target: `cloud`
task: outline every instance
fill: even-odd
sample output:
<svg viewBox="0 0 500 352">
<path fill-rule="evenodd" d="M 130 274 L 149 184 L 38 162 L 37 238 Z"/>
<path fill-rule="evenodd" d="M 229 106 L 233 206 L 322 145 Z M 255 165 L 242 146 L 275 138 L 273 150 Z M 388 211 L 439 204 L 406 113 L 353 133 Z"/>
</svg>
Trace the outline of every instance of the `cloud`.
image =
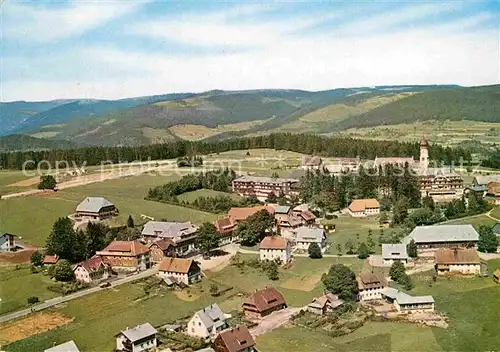
<svg viewBox="0 0 500 352">
<path fill-rule="evenodd" d="M 47 43 L 74 36 L 80 35 L 89 30 L 97 27 L 111 20 L 122 16 L 133 11 L 146 2 L 142 1 L 104 1 L 100 2 L 90 1 L 78 1 L 62 7 L 52 8 L 33 6 L 15 2 L 6 2 L 2 4 L 3 26 L 3 38 L 42 43 Z"/>
</svg>

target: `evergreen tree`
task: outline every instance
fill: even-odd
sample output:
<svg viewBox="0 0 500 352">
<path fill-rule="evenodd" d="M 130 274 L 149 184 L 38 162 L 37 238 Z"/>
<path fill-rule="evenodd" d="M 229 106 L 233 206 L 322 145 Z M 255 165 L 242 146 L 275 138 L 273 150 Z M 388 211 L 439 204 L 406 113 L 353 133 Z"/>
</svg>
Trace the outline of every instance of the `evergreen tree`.
<svg viewBox="0 0 500 352">
<path fill-rule="evenodd" d="M 479 226 L 479 231 L 478 251 L 486 253 L 493 253 L 497 251 L 498 245 L 498 238 L 493 232 L 491 227 L 484 225 Z"/>
<path fill-rule="evenodd" d="M 354 253 L 354 249 L 355 247 L 352 241 L 350 239 L 346 241 L 345 246 L 347 254 L 352 254 Z"/>
<path fill-rule="evenodd" d="M 431 209 L 433 212 L 435 208 L 434 200 L 431 196 L 427 196 L 423 198 L 422 199 L 422 206 Z"/>
<path fill-rule="evenodd" d="M 370 256 L 370 252 L 368 246 L 363 242 L 361 242 L 358 248 L 358 258 L 361 259 L 365 259 L 369 257 Z"/>
<path fill-rule="evenodd" d="M 73 228 L 72 222 L 69 218 L 65 217 L 61 217 L 54 223 L 52 231 L 48 237 L 46 241 L 46 246 L 48 254 L 57 255 L 62 259 L 67 259 L 73 262 L 74 256 L 74 250 L 76 243 L 76 234 Z"/>
<path fill-rule="evenodd" d="M 403 289 L 408 291 L 412 289 L 414 287 L 411 278 L 405 273 L 399 278 L 398 282 L 401 286 L 402 284 Z"/>
<path fill-rule="evenodd" d="M 310 244 L 308 248 L 308 254 L 311 259 L 318 259 L 322 258 L 322 253 L 320 248 L 318 244 L 314 242 Z"/>
<path fill-rule="evenodd" d="M 87 245 L 88 247 L 88 240 L 87 236 L 85 232 L 80 230 L 77 230 L 75 234 L 75 242 L 73 250 L 73 254 L 72 261 L 75 262 L 79 262 L 84 260 L 88 258 Z"/>
<path fill-rule="evenodd" d="M 62 259 L 55 264 L 53 273 L 54 277 L 57 281 L 61 281 L 65 282 L 74 280 L 74 273 L 71 264 L 68 260 Z"/>
<path fill-rule="evenodd" d="M 36 251 L 31 255 L 30 260 L 31 264 L 36 267 L 40 267 L 43 266 L 43 258 L 42 254 L 38 251 Z"/>
<path fill-rule="evenodd" d="M 132 228 L 135 226 L 134 223 L 134 221 L 131 215 L 130 214 L 127 220 L 127 227 Z"/>
<path fill-rule="evenodd" d="M 393 222 L 396 226 L 397 225 L 403 224 L 408 215 L 408 201 L 404 196 L 396 201 L 393 207 Z"/>
<path fill-rule="evenodd" d="M 413 258 L 417 258 L 418 254 L 417 246 L 414 240 L 412 239 L 408 245 L 407 248 L 407 252 L 409 256 L 409 257 Z"/>
<path fill-rule="evenodd" d="M 373 239 L 372 231 L 373 230 L 369 229 L 367 239 L 367 245 L 370 252 L 372 254 L 375 247 L 375 243 Z"/>
<path fill-rule="evenodd" d="M 105 225 L 101 223 L 97 223 L 89 222 L 86 229 L 87 248 L 87 252 L 86 254 L 88 258 L 92 257 L 96 251 L 100 251 L 106 247 L 107 243 L 110 243 L 106 239 L 106 234 L 109 232 L 109 228 Z"/>
<path fill-rule="evenodd" d="M 389 221 L 388 217 L 387 212 L 384 211 L 380 213 L 379 218 L 379 224 L 382 225 L 388 222 Z"/>
<path fill-rule="evenodd" d="M 391 266 L 389 273 L 391 280 L 398 282 L 403 275 L 405 275 L 405 269 L 404 265 L 401 261 L 397 260 L 395 260 Z"/>
<path fill-rule="evenodd" d="M 56 187 L 57 183 L 55 179 L 52 175 L 46 175 L 40 177 L 40 182 L 38 185 L 38 189 L 49 189 L 54 190 Z"/>
<path fill-rule="evenodd" d="M 346 266 L 342 264 L 333 264 L 327 274 L 323 274 L 322 281 L 324 285 L 326 290 L 332 293 L 338 295 L 342 299 L 348 301 L 354 301 L 358 292 L 358 285 L 356 279 L 356 275 Z"/>
</svg>

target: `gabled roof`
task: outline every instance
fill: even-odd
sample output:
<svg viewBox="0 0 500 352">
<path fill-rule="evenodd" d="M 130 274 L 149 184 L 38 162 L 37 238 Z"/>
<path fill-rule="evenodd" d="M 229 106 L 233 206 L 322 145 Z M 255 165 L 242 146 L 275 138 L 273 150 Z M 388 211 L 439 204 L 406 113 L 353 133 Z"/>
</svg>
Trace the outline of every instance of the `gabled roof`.
<svg viewBox="0 0 500 352">
<path fill-rule="evenodd" d="M 382 255 L 383 259 L 408 259 L 407 248 L 405 244 L 382 244 Z"/>
<path fill-rule="evenodd" d="M 229 209 L 228 216 L 234 221 L 243 221 L 245 220 L 252 215 L 262 210 L 266 210 L 270 213 L 268 214 L 274 215 L 275 211 L 273 207 L 269 206 L 255 206 L 255 207 L 233 208 Z"/>
<path fill-rule="evenodd" d="M 435 253 L 436 264 L 480 264 L 481 260 L 475 249 L 438 249 Z"/>
<path fill-rule="evenodd" d="M 325 235 L 324 234 L 324 230 L 319 228 L 315 228 L 303 226 L 296 229 L 296 235 L 297 233 L 296 240 L 298 242 L 310 242 L 321 243 L 324 239 Z"/>
<path fill-rule="evenodd" d="M 223 232 L 228 232 L 232 231 L 235 227 L 236 225 L 232 220 L 231 218 L 227 217 L 226 218 L 220 219 L 215 221 L 215 226 L 218 232 L 225 233 Z"/>
<path fill-rule="evenodd" d="M 415 227 L 412 231 L 402 242 L 408 244 L 413 239 L 417 244 L 422 243 L 447 242 L 476 241 L 479 239 L 479 235 L 472 225 L 468 224 L 464 225 L 443 225 L 421 226 Z"/>
<path fill-rule="evenodd" d="M 44 264 L 56 264 L 58 262 L 59 258 L 57 255 L 45 255 L 43 261 Z"/>
<path fill-rule="evenodd" d="M 287 248 L 288 242 L 286 238 L 279 236 L 266 236 L 261 242 L 259 246 L 259 249 L 275 249 L 284 250 Z"/>
<path fill-rule="evenodd" d="M 146 253 L 150 251 L 148 247 L 137 241 L 113 241 L 105 248 L 103 250 L 96 253 L 98 255 L 112 255 L 131 256 L 135 256 L 140 255 Z"/>
<path fill-rule="evenodd" d="M 385 296 L 395 300 L 399 305 L 412 304 L 433 303 L 435 302 L 433 297 L 429 295 L 427 296 L 412 296 L 396 289 L 391 287 L 385 287 L 381 293 Z"/>
<path fill-rule="evenodd" d="M 300 212 L 299 216 L 303 218 L 306 221 L 310 221 L 316 219 L 316 217 L 311 211 L 307 210 Z"/>
<path fill-rule="evenodd" d="M 228 352 L 237 352 L 241 351 L 246 350 L 255 345 L 255 341 L 251 334 L 246 326 L 242 325 L 237 327 L 230 330 L 223 331 L 218 335 L 217 339 L 223 342 Z"/>
<path fill-rule="evenodd" d="M 285 215 L 278 219 L 278 224 L 280 225 L 287 222 L 290 226 L 294 227 L 298 226 L 302 224 L 302 220 L 299 216 L 289 215 Z"/>
<path fill-rule="evenodd" d="M 157 246 L 163 251 L 167 250 L 170 247 L 176 247 L 176 245 L 172 240 L 168 239 L 162 239 L 164 238 L 157 240 L 149 244 L 148 247 L 150 248 L 153 246 Z"/>
<path fill-rule="evenodd" d="M 269 204 L 274 208 L 275 212 L 275 214 L 288 214 L 291 208 L 289 205 Z"/>
<path fill-rule="evenodd" d="M 387 281 L 383 275 L 382 274 L 374 273 L 360 273 L 356 278 L 358 285 L 358 289 L 362 290 L 379 287 L 386 287 L 387 285 Z"/>
<path fill-rule="evenodd" d="M 55 346 L 51 348 L 45 349 L 44 352 L 80 352 L 77 346 L 73 340 L 72 340 L 56 346 Z"/>
<path fill-rule="evenodd" d="M 138 341 L 151 336 L 155 335 L 158 331 L 149 323 L 145 323 L 129 329 L 122 331 L 121 330 L 121 334 L 125 336 L 126 338 L 132 342 Z"/>
<path fill-rule="evenodd" d="M 100 266 L 105 266 L 105 264 L 100 256 L 93 256 L 93 257 L 89 259 L 76 264 L 74 267 L 75 270 L 78 266 L 81 266 L 86 269 L 87 272 L 92 273 L 96 272 L 102 267 Z"/>
<path fill-rule="evenodd" d="M 483 185 L 487 185 L 490 181 L 500 182 L 500 174 L 495 174 L 491 175 L 483 175 L 475 176 L 473 182 L 474 184 Z"/>
<path fill-rule="evenodd" d="M 101 197 L 87 197 L 77 206 L 76 211 L 79 212 L 85 212 L 98 213 L 101 209 L 105 207 L 113 206 L 115 205 L 106 199 L 107 198 Z"/>
<path fill-rule="evenodd" d="M 166 272 L 172 272 L 176 273 L 187 274 L 193 264 L 197 264 L 191 259 L 165 257 L 161 262 L 159 267 L 159 271 Z"/>
<path fill-rule="evenodd" d="M 350 211 L 355 212 L 365 211 L 368 208 L 380 208 L 380 205 L 377 199 L 354 199 L 348 207 Z"/>
<path fill-rule="evenodd" d="M 486 185 L 472 185 L 474 186 L 469 186 L 468 189 L 475 192 L 484 192 L 488 191 L 488 186 Z"/>
<path fill-rule="evenodd" d="M 339 299 L 339 297 L 338 296 L 331 293 L 327 293 L 324 295 L 313 299 L 313 301 L 307 306 L 309 306 L 313 308 L 323 309 L 328 303 L 331 307 L 331 308 L 335 308 L 343 304 L 344 302 L 343 300 Z"/>
<path fill-rule="evenodd" d="M 172 238 L 179 237 L 192 234 L 197 231 L 197 227 L 190 222 L 174 222 L 152 221 L 148 221 L 144 226 L 141 234 L 144 236 L 153 236 L 165 238 Z"/>
<path fill-rule="evenodd" d="M 257 291 L 253 293 L 246 299 L 245 298 L 244 304 L 248 304 L 254 306 L 260 313 L 274 307 L 281 305 L 286 304 L 285 299 L 281 293 L 273 287 L 269 287 L 262 290 Z"/>
<path fill-rule="evenodd" d="M 488 189 L 487 194 L 490 195 L 495 196 L 499 196 L 500 194 L 500 182 L 492 181 L 491 180 L 488 184 Z"/>
<path fill-rule="evenodd" d="M 206 328 L 211 329 L 214 325 L 217 329 L 225 324 L 226 316 L 219 306 L 215 303 L 196 312 L 195 314 L 202 322 Z"/>
</svg>

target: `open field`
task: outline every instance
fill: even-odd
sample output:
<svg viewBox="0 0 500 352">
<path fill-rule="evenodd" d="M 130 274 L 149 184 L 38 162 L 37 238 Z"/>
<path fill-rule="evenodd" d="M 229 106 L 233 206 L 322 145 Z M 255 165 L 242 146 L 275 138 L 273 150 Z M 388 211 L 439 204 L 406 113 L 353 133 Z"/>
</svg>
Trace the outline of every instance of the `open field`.
<svg viewBox="0 0 500 352">
<path fill-rule="evenodd" d="M 481 225 L 491 226 L 490 227 L 494 226 L 498 222 L 493 219 L 485 215 L 480 215 L 478 216 L 470 217 L 452 220 L 445 223 L 448 224 L 470 224 L 474 226 L 477 230 Z M 500 208 L 496 208 L 495 210 Z M 493 216 L 493 211 L 492 214 Z"/>
<path fill-rule="evenodd" d="M 27 298 L 31 296 L 36 296 L 42 301 L 55 297 L 57 294 L 47 289 L 48 286 L 54 284 L 49 277 L 42 274 L 43 273 L 32 274 L 28 265 L 17 268 L 12 266 L 6 267 L 0 267 L 0 280 L 1 284 L 0 293 L 0 315 L 27 307 Z"/>
<path fill-rule="evenodd" d="M 21 171 L 0 171 L 0 195 L 11 193 L 24 190 L 30 186 L 24 186 L 20 183 L 30 178 L 24 175 Z M 13 185 L 16 184 L 16 186 Z M 36 189 L 36 184 L 35 187 Z"/>
<path fill-rule="evenodd" d="M 436 301 L 436 309 L 446 314 L 450 319 L 449 329 L 434 328 L 405 323 L 391 322 L 368 322 L 362 327 L 350 334 L 335 338 L 330 337 L 321 332 L 293 326 L 290 324 L 257 338 L 257 348 L 263 352 L 284 352 L 288 351 L 305 352 L 311 351 L 311 346 L 315 346 L 313 351 L 347 351 L 351 352 L 378 351 L 416 351 L 423 352 L 446 351 L 482 351 L 493 350 L 500 345 L 500 337 L 498 333 L 498 327 L 500 323 L 500 317 L 497 311 L 499 286 L 493 282 L 491 276 L 486 278 L 456 278 L 449 280 L 440 277 L 430 288 L 429 284 L 432 280 L 430 272 L 412 277 L 416 287 L 411 294 L 420 295 L 433 295 Z M 500 267 L 500 260 L 493 260 L 488 262 L 490 274 L 494 268 Z"/>
<path fill-rule="evenodd" d="M 194 311 L 217 301 L 226 313 L 240 308 L 243 297 L 238 297 L 236 293 L 251 293 L 257 288 L 262 288 L 266 285 L 275 285 L 282 291 L 291 306 L 301 306 L 307 304 L 312 297 L 321 294 L 322 286 L 319 282 L 314 289 L 308 292 L 292 289 L 284 289 L 279 286 L 290 278 L 308 275 L 313 272 L 317 275 L 328 270 L 333 263 L 340 262 L 350 265 L 355 269 L 363 265 L 360 260 L 349 258 L 326 258 L 318 260 L 310 260 L 306 258 L 297 258 L 295 267 L 280 273 L 280 281 L 270 281 L 266 275 L 253 269 L 246 268 L 243 274 L 233 265 L 216 272 L 207 272 L 208 278 L 201 283 L 181 292 L 174 292 L 164 289 L 145 297 L 142 283 L 127 284 L 74 300 L 54 310 L 75 320 L 63 328 L 56 329 L 15 343 L 8 347 L 7 351 L 37 351 L 52 346 L 53 342 L 59 343 L 73 339 L 83 351 L 96 351 L 111 350 L 114 345 L 114 335 L 122 329 L 147 321 L 155 326 L 172 322 L 190 316 Z M 233 289 L 218 297 L 212 297 L 208 292 L 209 285 L 215 282 L 221 289 L 233 287 Z M 242 255 L 246 260 L 256 256 L 250 255 Z"/>
<path fill-rule="evenodd" d="M 202 189 L 194 191 L 190 192 L 187 192 L 183 194 L 178 196 L 179 201 L 183 201 L 192 202 L 196 199 L 200 197 L 207 197 L 226 196 L 230 196 L 231 198 L 236 200 L 241 198 L 241 197 L 235 194 L 231 193 L 221 192 L 208 189 Z"/>
<path fill-rule="evenodd" d="M 268 119 L 264 120 L 257 120 L 237 123 L 220 125 L 214 128 L 212 128 L 202 125 L 184 124 L 180 125 L 176 125 L 169 128 L 168 131 L 178 137 L 185 140 L 194 141 L 200 140 L 220 134 L 226 132 L 238 131 L 247 130 L 253 127 L 258 126 L 268 121 Z"/>
</svg>

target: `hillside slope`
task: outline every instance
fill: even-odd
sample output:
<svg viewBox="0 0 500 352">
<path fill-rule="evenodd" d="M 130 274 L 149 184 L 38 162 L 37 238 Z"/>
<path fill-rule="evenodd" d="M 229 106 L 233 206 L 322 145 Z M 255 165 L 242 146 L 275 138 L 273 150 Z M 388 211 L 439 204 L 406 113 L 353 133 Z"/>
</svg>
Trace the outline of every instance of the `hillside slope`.
<svg viewBox="0 0 500 352">
<path fill-rule="evenodd" d="M 339 122 L 335 124 L 336 129 L 343 129 L 407 123 L 430 120 L 442 121 L 447 120 L 464 120 L 488 122 L 500 122 L 500 85 L 480 87 L 446 89 L 422 92 L 381 106 L 361 114 Z"/>
<path fill-rule="evenodd" d="M 56 149 L 68 149 L 77 147 L 78 145 L 72 142 L 63 140 L 50 140 L 32 137 L 30 136 L 15 134 L 11 134 L 13 135 L 0 136 L 0 152 L 19 151 L 37 150 Z"/>
</svg>

